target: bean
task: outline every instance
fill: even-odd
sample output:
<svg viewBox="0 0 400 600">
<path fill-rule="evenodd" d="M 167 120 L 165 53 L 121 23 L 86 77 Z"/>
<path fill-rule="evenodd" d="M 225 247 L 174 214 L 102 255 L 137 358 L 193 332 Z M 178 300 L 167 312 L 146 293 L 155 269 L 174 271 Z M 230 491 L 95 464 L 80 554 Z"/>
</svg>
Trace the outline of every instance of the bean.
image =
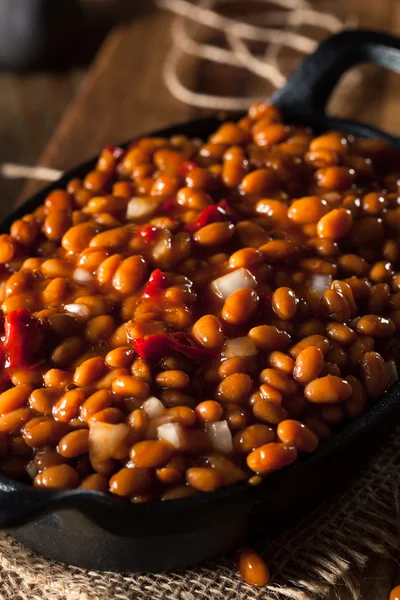
<svg viewBox="0 0 400 600">
<path fill-rule="evenodd" d="M 80 489 L 84 489 L 106 493 L 108 490 L 108 478 L 104 475 L 97 473 L 93 473 L 84 478 L 81 482 L 79 486 Z"/>
<path fill-rule="evenodd" d="M 393 321 L 390 319 L 385 318 L 378 315 L 364 315 L 357 321 L 356 328 L 358 332 L 364 335 L 373 337 L 382 338 L 390 337 L 396 331 L 396 327 Z"/>
<path fill-rule="evenodd" d="M 230 240 L 234 233 L 234 227 L 233 223 L 223 222 L 212 223 L 203 227 L 196 231 L 196 232 L 193 236 L 194 241 L 201 246 L 212 246 L 224 244 Z"/>
<path fill-rule="evenodd" d="M 152 475 L 150 469 L 138 467 L 132 468 L 127 468 L 125 467 L 120 470 L 111 477 L 110 482 L 110 491 L 118 496 L 127 497 L 133 496 L 135 494 L 147 491 L 150 487 L 152 483 Z"/>
<path fill-rule="evenodd" d="M 224 337 L 222 327 L 218 318 L 210 314 L 202 317 L 193 325 L 192 334 L 201 345 L 207 348 L 217 348 L 223 345 Z"/>
<path fill-rule="evenodd" d="M 261 381 L 274 388 L 283 394 L 292 394 L 296 392 L 297 386 L 294 380 L 281 371 L 274 369 L 267 368 L 260 372 L 260 377 Z"/>
<path fill-rule="evenodd" d="M 240 404 L 238 404 L 231 402 L 233 403 L 225 403 L 224 410 L 223 417 L 227 421 L 230 431 L 236 431 L 248 426 L 250 419 L 250 412 L 247 407 Z"/>
<path fill-rule="evenodd" d="M 305 424 L 298 421 L 289 419 L 279 423 L 277 430 L 277 434 L 280 440 L 287 446 L 296 448 L 297 451 L 310 452 L 315 451 L 319 443 L 318 438 Z"/>
<path fill-rule="evenodd" d="M 3 415 L 10 412 L 23 407 L 26 403 L 32 391 L 32 386 L 25 384 L 23 384 L 9 389 L 0 394 L 0 414 Z"/>
<path fill-rule="evenodd" d="M 381 355 L 376 352 L 366 352 L 361 362 L 361 369 L 364 381 L 368 394 L 371 398 L 376 399 L 384 393 L 388 387 L 388 376 L 384 361 Z"/>
<path fill-rule="evenodd" d="M 290 335 L 285 331 L 281 330 L 274 326 L 268 325 L 260 325 L 249 330 L 249 337 L 257 348 L 264 350 L 277 350 L 281 351 L 287 349 L 290 343 L 291 339 Z"/>
<path fill-rule="evenodd" d="M 269 426 L 261 424 L 255 424 L 247 427 L 236 434 L 233 440 L 235 450 L 243 454 L 247 454 L 259 447 L 270 442 L 274 442 L 276 438 L 274 430 Z"/>
<path fill-rule="evenodd" d="M 89 431 L 86 429 L 80 429 L 68 433 L 60 439 L 59 443 L 57 448 L 60 455 L 69 458 L 74 458 L 83 454 L 88 453 L 89 449 Z"/>
<path fill-rule="evenodd" d="M 118 396 L 127 397 L 134 397 L 140 399 L 144 399 L 149 396 L 149 387 L 147 383 L 140 378 L 126 375 L 122 375 L 114 378 L 112 382 L 112 389 L 114 393 Z"/>
<path fill-rule="evenodd" d="M 223 410 L 221 404 L 213 400 L 205 400 L 197 405 L 195 409 L 196 414 L 199 419 L 204 422 L 213 422 L 220 421 L 223 413 Z"/>
<path fill-rule="evenodd" d="M 52 389 L 40 388 L 33 390 L 29 398 L 29 406 L 34 410 L 39 413 L 46 415 L 51 415 L 52 413 L 53 406 L 59 398 L 60 394 L 56 391 Z M 1 401 L 1 395 L 0 398 Z"/>
<path fill-rule="evenodd" d="M 232 292 L 225 301 L 222 311 L 222 316 L 225 321 L 231 324 L 242 324 L 250 319 L 254 314 L 258 306 L 259 298 L 256 291 L 245 288 Z"/>
<path fill-rule="evenodd" d="M 243 580 L 250 585 L 258 587 L 263 587 L 268 584 L 270 577 L 269 570 L 265 562 L 257 552 L 251 548 L 245 548 L 241 550 L 239 558 L 239 570 Z"/>
<path fill-rule="evenodd" d="M 222 486 L 223 484 L 222 476 L 214 469 L 207 468 L 203 467 L 191 467 L 186 472 L 186 481 L 195 489 L 203 492 L 207 492 L 214 491 Z"/>
<path fill-rule="evenodd" d="M 63 423 L 57 422 L 49 417 L 42 417 L 37 419 L 33 419 L 24 425 L 22 433 L 25 443 L 32 448 L 37 448 L 45 446 L 51 446 L 57 444 L 61 438 L 66 432 L 66 425 Z"/>
<path fill-rule="evenodd" d="M 273 309 L 280 319 L 287 320 L 291 320 L 295 316 L 297 308 L 297 299 L 294 291 L 287 287 L 280 287 L 273 293 L 272 298 L 272 305 Z"/>
<path fill-rule="evenodd" d="M 292 374 L 294 366 L 294 362 L 291 357 L 279 351 L 274 351 L 269 354 L 268 359 L 268 366 L 282 371 L 287 374 Z"/>
<path fill-rule="evenodd" d="M 361 381 L 356 377 L 350 374 L 346 379 L 352 388 L 352 394 L 348 400 L 344 404 L 344 411 L 346 416 L 352 419 L 356 419 L 366 410 L 367 406 L 367 392 L 365 387 Z"/>
<path fill-rule="evenodd" d="M 144 440 L 133 445 L 130 451 L 130 458 L 137 467 L 150 468 L 160 467 L 165 465 L 171 457 L 174 449 L 170 444 L 162 440 Z"/>
<path fill-rule="evenodd" d="M 106 367 L 103 358 L 99 356 L 95 356 L 83 362 L 76 368 L 74 373 L 73 380 L 74 384 L 80 387 L 84 387 L 94 382 L 99 379 L 104 372 Z"/>
<path fill-rule="evenodd" d="M 28 421 L 32 418 L 33 412 L 31 408 L 21 407 L 10 412 L 6 413 L 0 417 L 0 433 L 9 433 L 16 432 Z"/>
<path fill-rule="evenodd" d="M 319 376 L 322 370 L 324 363 L 324 356 L 320 348 L 316 346 L 308 346 L 297 355 L 293 372 L 293 376 L 297 381 L 303 385 L 305 385 Z"/>
<path fill-rule="evenodd" d="M 261 398 L 265 399 L 276 404 L 281 404 L 283 399 L 282 395 L 278 390 L 271 386 L 266 384 L 264 384 L 260 386 L 259 392 L 261 396 Z"/>
<path fill-rule="evenodd" d="M 240 187 L 242 192 L 245 194 L 254 194 L 261 195 L 266 194 L 276 188 L 276 174 L 271 168 L 263 168 L 261 169 L 257 169 L 246 175 L 242 179 Z"/>
<path fill-rule="evenodd" d="M 111 368 L 120 368 L 127 367 L 131 364 L 133 360 L 134 354 L 133 350 L 127 346 L 122 346 L 112 350 L 106 355 L 105 360 L 106 365 Z"/>
<path fill-rule="evenodd" d="M 357 336 L 353 329 L 351 329 L 348 325 L 341 323 L 328 323 L 326 327 L 326 332 L 329 338 L 334 341 L 340 344 L 347 346 L 352 344 L 357 338 Z"/>
<path fill-rule="evenodd" d="M 245 402 L 251 393 L 252 381 L 248 374 L 241 373 L 236 373 L 225 378 L 219 385 L 217 390 L 218 400 L 225 402 Z"/>
<path fill-rule="evenodd" d="M 76 470 L 69 465 L 63 464 L 49 467 L 35 477 L 33 482 L 35 487 L 56 488 L 61 488 L 65 489 L 78 487 L 79 483 L 79 476 Z"/>
<path fill-rule="evenodd" d="M 260 447 L 252 451 L 247 457 L 247 464 L 251 470 L 262 474 L 278 470 L 294 462 L 297 457 L 297 452 L 295 448 L 285 446 L 283 443 L 271 442 Z"/>
<path fill-rule="evenodd" d="M 256 401 L 253 407 L 253 413 L 256 418 L 261 421 L 270 424 L 278 424 L 283 420 L 287 419 L 288 415 L 287 411 L 279 404 L 275 402 L 263 399 Z"/>
<path fill-rule="evenodd" d="M 289 218 L 296 224 L 304 224 L 318 222 L 328 211 L 328 206 L 326 201 L 316 196 L 308 196 L 295 201 L 291 205 L 288 211 Z"/>
<path fill-rule="evenodd" d="M 319 348 L 325 356 L 327 354 L 330 348 L 330 343 L 328 339 L 322 335 L 316 334 L 304 338 L 289 350 L 289 353 L 292 358 L 296 359 L 300 352 L 306 348 L 310 346 L 315 346 Z"/>
<path fill-rule="evenodd" d="M 304 393 L 306 397 L 309 401 L 314 403 L 333 404 L 344 402 L 351 396 L 352 392 L 351 385 L 345 380 L 333 375 L 328 375 L 312 381 L 306 386 Z"/>
<path fill-rule="evenodd" d="M 161 387 L 166 388 L 175 388 L 173 389 L 183 390 L 188 387 L 190 383 L 190 379 L 188 375 L 184 372 L 179 370 L 168 370 L 157 374 L 155 378 L 156 383 Z"/>
<path fill-rule="evenodd" d="M 350 210 L 339 208 L 329 212 L 318 221 L 317 229 L 317 233 L 319 237 L 335 240 L 341 239 L 347 235 L 351 229 L 352 225 L 352 216 Z"/>
<path fill-rule="evenodd" d="M 67 392 L 54 404 L 52 412 L 54 418 L 59 421 L 67 423 L 72 419 L 78 416 L 80 408 L 83 404 L 86 398 L 86 392 L 82 389 L 74 389 Z"/>
</svg>

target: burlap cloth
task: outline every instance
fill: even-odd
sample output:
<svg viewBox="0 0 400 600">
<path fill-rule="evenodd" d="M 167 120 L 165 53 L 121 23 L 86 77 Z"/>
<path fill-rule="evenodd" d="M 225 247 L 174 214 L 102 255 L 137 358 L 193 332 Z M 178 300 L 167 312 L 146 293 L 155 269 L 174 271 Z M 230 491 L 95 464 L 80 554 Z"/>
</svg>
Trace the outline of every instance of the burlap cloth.
<svg viewBox="0 0 400 600">
<path fill-rule="evenodd" d="M 0 600 L 225 600 L 312 600 L 325 597 L 334 586 L 340 586 L 337 598 L 342 598 L 345 591 L 351 598 L 359 599 L 357 582 L 370 556 L 393 551 L 398 545 L 398 503 L 397 492 L 400 481 L 400 428 L 375 458 L 367 472 L 338 500 L 320 507 L 294 527 L 274 539 L 266 539 L 258 547 L 270 566 L 272 575 L 271 583 L 267 588 L 257 589 L 244 584 L 236 571 L 233 556 L 224 557 L 196 569 L 157 575 L 106 573 L 85 570 L 50 561 L 34 554 L 4 534 L 0 534 Z"/>
</svg>

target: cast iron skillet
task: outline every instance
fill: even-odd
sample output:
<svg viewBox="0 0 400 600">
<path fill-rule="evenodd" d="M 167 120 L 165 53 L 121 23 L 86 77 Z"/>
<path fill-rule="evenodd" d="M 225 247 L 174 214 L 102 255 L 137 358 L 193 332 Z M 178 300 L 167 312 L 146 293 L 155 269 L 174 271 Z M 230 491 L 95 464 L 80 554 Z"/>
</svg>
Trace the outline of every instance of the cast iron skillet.
<svg viewBox="0 0 400 600">
<path fill-rule="evenodd" d="M 61 491 L 42 491 L 0 475 L 0 527 L 5 528 L 18 540 L 34 550 L 50 558 L 91 569 L 130 571 L 157 571 L 174 569 L 196 564 L 233 548 L 249 535 L 254 537 L 281 526 L 330 496 L 351 480 L 382 444 L 396 423 L 400 408 L 400 381 L 359 419 L 345 426 L 314 454 L 267 478 L 257 488 L 241 483 L 210 493 L 172 501 L 136 505 L 95 492 L 81 490 Z M 283 89 L 274 94 L 271 100 L 282 108 L 286 120 L 312 126 L 315 130 L 338 129 L 359 135 L 386 139 L 400 148 L 400 139 L 366 125 L 327 116 L 324 111 L 328 99 L 340 76 L 353 65 L 369 61 L 400 72 L 400 39 L 381 33 L 361 30 L 344 32 L 330 38 L 296 71 Z M 13 221 L 40 205 L 52 189 L 65 186 L 70 178 L 83 176 L 95 166 L 96 158 L 70 172 L 30 200 L 2 223 L 1 232 L 7 231 Z M 220 122 L 217 118 L 207 118 L 179 125 L 153 134 L 166 137 L 178 133 L 205 138 L 217 128 Z"/>
</svg>

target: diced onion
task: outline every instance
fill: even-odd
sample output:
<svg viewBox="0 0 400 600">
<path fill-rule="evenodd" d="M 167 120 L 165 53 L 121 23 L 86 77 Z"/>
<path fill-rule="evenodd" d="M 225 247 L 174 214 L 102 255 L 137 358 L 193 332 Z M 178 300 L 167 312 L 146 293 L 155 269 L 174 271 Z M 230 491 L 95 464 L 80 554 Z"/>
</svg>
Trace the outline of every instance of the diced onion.
<svg viewBox="0 0 400 600">
<path fill-rule="evenodd" d="M 113 457 L 121 451 L 121 447 L 128 441 L 131 431 L 129 426 L 125 423 L 113 424 L 101 422 L 96 422 L 90 427 L 89 434 L 89 452 L 90 460 L 97 461 L 102 461 L 107 459 Z"/>
<path fill-rule="evenodd" d="M 160 416 L 165 410 L 165 408 L 163 404 L 158 398 L 154 397 L 149 397 L 143 404 L 142 408 L 149 418 L 152 419 Z"/>
<path fill-rule="evenodd" d="M 322 296 L 330 287 L 332 282 L 332 276 L 328 274 L 317 274 L 312 275 L 310 279 L 310 288 Z"/>
<path fill-rule="evenodd" d="M 385 361 L 385 365 L 388 378 L 388 386 L 391 387 L 399 378 L 397 368 L 395 363 L 393 360 Z"/>
<path fill-rule="evenodd" d="M 127 219 L 131 220 L 142 219 L 149 217 L 154 214 L 157 210 L 160 204 L 161 200 L 153 197 L 134 197 L 130 199 L 127 208 Z"/>
<path fill-rule="evenodd" d="M 27 473 L 31 478 L 32 479 L 34 479 L 38 473 L 38 469 L 36 463 L 32 459 L 27 465 L 25 469 Z"/>
<path fill-rule="evenodd" d="M 86 283 L 91 281 L 93 277 L 92 273 L 91 273 L 86 270 L 81 268 L 76 268 L 73 274 L 73 279 L 78 282 L 82 283 Z"/>
<path fill-rule="evenodd" d="M 240 268 L 214 280 L 211 285 L 214 292 L 224 300 L 235 291 L 245 288 L 254 289 L 257 287 L 257 282 L 251 273 L 245 268 Z"/>
<path fill-rule="evenodd" d="M 185 443 L 185 434 L 183 429 L 181 425 L 176 423 L 166 423 L 158 426 L 157 430 L 158 438 L 168 442 L 176 448 L 180 449 L 184 447 Z"/>
<path fill-rule="evenodd" d="M 90 312 L 89 308 L 85 304 L 73 303 L 72 304 L 68 304 L 64 306 L 64 308 L 67 312 L 79 317 L 85 318 L 90 316 Z"/>
<path fill-rule="evenodd" d="M 220 452 L 224 453 L 228 453 L 232 452 L 233 448 L 232 435 L 228 425 L 227 421 L 221 421 L 217 422 L 207 423 L 207 433 L 214 449 Z"/>
<path fill-rule="evenodd" d="M 254 344 L 248 336 L 233 339 L 229 339 L 224 346 L 223 353 L 226 358 L 239 357 L 243 357 L 252 356 L 257 354 L 257 350 Z"/>
</svg>

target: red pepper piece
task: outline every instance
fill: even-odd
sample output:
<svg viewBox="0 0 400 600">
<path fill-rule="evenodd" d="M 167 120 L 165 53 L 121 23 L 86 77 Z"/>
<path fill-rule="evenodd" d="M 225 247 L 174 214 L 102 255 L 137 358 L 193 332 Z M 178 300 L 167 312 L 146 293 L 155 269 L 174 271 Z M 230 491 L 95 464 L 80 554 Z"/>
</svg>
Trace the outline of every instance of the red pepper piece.
<svg viewBox="0 0 400 600">
<path fill-rule="evenodd" d="M 36 355 L 43 340 L 40 322 L 32 316 L 31 312 L 27 309 L 19 309 L 11 312 L 6 316 L 4 325 L 5 329 L 3 348 L 5 355 L 5 367 L 28 367 L 35 361 Z"/>
<path fill-rule="evenodd" d="M 158 360 L 171 350 L 179 353 L 195 361 L 203 361 L 213 357 L 214 353 L 208 349 L 198 347 L 191 345 L 187 337 L 182 333 L 176 333 L 174 334 L 157 334 L 151 335 L 146 338 L 136 339 L 133 342 L 134 349 L 140 358 L 147 360 Z"/>
<path fill-rule="evenodd" d="M 204 209 L 195 220 L 191 222 L 186 225 L 185 229 L 190 232 L 195 232 L 199 229 L 211 223 L 223 221 L 227 219 L 227 213 L 225 209 L 219 205 L 211 205 Z"/>
<path fill-rule="evenodd" d="M 192 161 L 184 161 L 179 169 L 179 175 L 186 177 L 188 173 L 198 166 L 197 165 L 196 163 Z"/>
<path fill-rule="evenodd" d="M 143 226 L 143 227 L 139 229 L 136 233 L 136 235 L 141 237 L 144 241 L 146 243 L 151 243 L 156 241 L 158 231 L 156 227 L 152 226 Z"/>
<path fill-rule="evenodd" d="M 160 269 L 156 269 L 150 274 L 149 281 L 146 286 L 143 295 L 146 298 L 151 298 L 159 294 L 166 288 L 167 280 L 166 276 Z"/>
</svg>

